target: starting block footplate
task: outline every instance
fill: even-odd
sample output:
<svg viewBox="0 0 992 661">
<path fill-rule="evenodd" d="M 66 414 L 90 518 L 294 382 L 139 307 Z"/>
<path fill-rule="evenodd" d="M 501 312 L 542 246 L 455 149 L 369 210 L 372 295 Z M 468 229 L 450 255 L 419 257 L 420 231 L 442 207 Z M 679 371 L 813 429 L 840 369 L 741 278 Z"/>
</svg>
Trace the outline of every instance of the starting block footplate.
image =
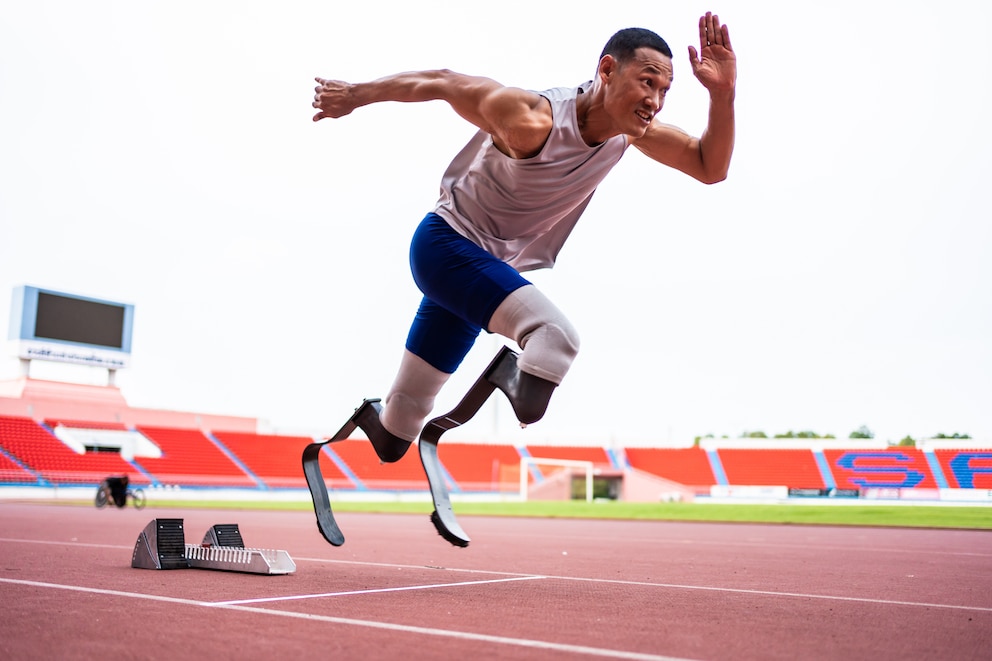
<svg viewBox="0 0 992 661">
<path fill-rule="evenodd" d="M 296 569 L 295 563 L 286 551 L 250 548 L 245 547 L 237 524 L 217 524 L 208 530 L 201 545 L 186 544 L 183 519 L 152 519 L 139 535 L 132 556 L 132 567 L 143 569 L 182 569 L 191 568 L 273 575 L 293 573 Z"/>
</svg>

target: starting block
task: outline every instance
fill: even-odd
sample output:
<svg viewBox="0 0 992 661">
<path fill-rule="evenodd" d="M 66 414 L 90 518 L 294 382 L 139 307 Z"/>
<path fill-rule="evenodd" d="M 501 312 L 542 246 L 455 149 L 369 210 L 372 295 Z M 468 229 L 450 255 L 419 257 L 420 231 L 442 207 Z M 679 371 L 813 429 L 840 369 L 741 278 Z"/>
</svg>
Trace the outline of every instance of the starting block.
<svg viewBox="0 0 992 661">
<path fill-rule="evenodd" d="M 132 562 L 132 568 L 157 569 L 181 569 L 189 566 L 185 553 L 185 535 L 183 527 L 183 519 L 164 519 L 152 519 L 139 535 L 133 551 Z"/>
<path fill-rule="evenodd" d="M 131 567 L 145 569 L 178 569 L 193 568 L 273 575 L 293 573 L 296 569 L 295 563 L 286 551 L 264 549 L 246 548 L 237 524 L 216 524 L 208 530 L 201 545 L 186 544 L 183 519 L 153 519 L 140 534 L 135 544 Z"/>
</svg>

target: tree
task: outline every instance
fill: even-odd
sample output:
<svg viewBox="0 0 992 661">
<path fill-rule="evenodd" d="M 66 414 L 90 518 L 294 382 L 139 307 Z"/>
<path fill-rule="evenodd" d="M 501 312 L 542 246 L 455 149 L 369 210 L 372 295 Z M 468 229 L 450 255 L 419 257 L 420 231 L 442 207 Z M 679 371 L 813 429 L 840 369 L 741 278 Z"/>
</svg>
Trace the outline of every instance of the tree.
<svg viewBox="0 0 992 661">
<path fill-rule="evenodd" d="M 702 439 L 711 439 L 715 436 L 711 433 L 701 436 L 695 436 L 693 446 L 698 448 Z"/>
<path fill-rule="evenodd" d="M 856 430 L 851 432 L 848 438 L 855 439 L 870 439 L 874 438 L 874 434 L 867 426 L 863 425 Z"/>
<path fill-rule="evenodd" d="M 779 438 L 790 439 L 794 438 L 805 439 L 814 439 L 823 438 L 815 432 L 807 430 L 798 432 L 794 432 L 790 430 L 783 434 L 776 434 L 773 438 Z"/>
</svg>

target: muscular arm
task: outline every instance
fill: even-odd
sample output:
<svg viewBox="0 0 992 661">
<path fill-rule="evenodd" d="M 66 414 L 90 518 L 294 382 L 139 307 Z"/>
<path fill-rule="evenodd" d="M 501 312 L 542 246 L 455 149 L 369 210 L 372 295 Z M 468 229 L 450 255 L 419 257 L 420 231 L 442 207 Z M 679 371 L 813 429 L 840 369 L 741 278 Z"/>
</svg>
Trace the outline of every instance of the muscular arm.
<svg viewBox="0 0 992 661">
<path fill-rule="evenodd" d="M 362 106 L 387 101 L 404 102 L 445 101 L 462 117 L 482 130 L 492 135 L 495 143 L 505 153 L 516 158 L 524 158 L 538 152 L 550 132 L 551 122 L 550 106 L 546 99 L 537 94 L 516 88 L 505 87 L 491 79 L 461 74 L 446 70 L 436 70 L 395 74 L 371 82 L 354 84 L 338 81 L 318 78 L 313 105 L 318 111 L 313 118 L 315 122 L 325 118 L 339 118 Z"/>
<path fill-rule="evenodd" d="M 655 121 L 642 138 L 632 141 L 635 147 L 653 159 L 677 169 L 705 183 L 716 183 L 727 177 L 735 140 L 735 119 L 734 104 L 736 80 L 736 58 L 731 45 L 727 26 L 721 25 L 717 16 L 708 13 L 699 19 L 700 54 L 693 46 L 689 46 L 690 63 L 695 76 L 711 94 L 707 126 L 700 138 L 692 137 L 680 129 Z"/>
<path fill-rule="evenodd" d="M 711 96 L 708 124 L 701 137 L 694 137 L 676 127 L 655 121 L 643 137 L 632 141 L 633 145 L 652 159 L 681 171 L 704 183 L 711 184 L 724 180 L 729 170 L 735 139 L 735 127 L 733 94 Z"/>
</svg>

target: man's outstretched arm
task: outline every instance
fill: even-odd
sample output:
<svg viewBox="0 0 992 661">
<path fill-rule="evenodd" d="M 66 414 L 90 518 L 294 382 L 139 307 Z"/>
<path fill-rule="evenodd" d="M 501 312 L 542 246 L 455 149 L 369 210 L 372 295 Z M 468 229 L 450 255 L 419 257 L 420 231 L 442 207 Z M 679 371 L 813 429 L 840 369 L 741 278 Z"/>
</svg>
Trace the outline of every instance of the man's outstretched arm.
<svg viewBox="0 0 992 661">
<path fill-rule="evenodd" d="M 319 111 L 312 117 L 314 122 L 327 118 L 339 118 L 362 106 L 387 101 L 402 102 L 445 101 L 462 117 L 480 129 L 492 135 L 495 143 L 507 154 L 516 157 L 527 157 L 541 148 L 551 128 L 551 108 L 540 95 L 516 88 L 506 87 L 489 78 L 461 74 L 448 70 L 427 71 L 399 73 L 369 82 L 353 84 L 341 81 L 318 78 L 312 105 Z"/>
<path fill-rule="evenodd" d="M 700 51 L 689 45 L 690 63 L 695 76 L 711 94 L 707 127 L 698 139 L 675 127 L 658 122 L 654 123 L 642 138 L 631 141 L 638 149 L 653 159 L 677 169 L 705 183 L 716 183 L 727 177 L 735 140 L 735 121 L 734 104 L 736 80 L 736 57 L 731 46 L 728 27 L 720 24 L 718 16 L 708 13 L 699 19 Z"/>
</svg>

